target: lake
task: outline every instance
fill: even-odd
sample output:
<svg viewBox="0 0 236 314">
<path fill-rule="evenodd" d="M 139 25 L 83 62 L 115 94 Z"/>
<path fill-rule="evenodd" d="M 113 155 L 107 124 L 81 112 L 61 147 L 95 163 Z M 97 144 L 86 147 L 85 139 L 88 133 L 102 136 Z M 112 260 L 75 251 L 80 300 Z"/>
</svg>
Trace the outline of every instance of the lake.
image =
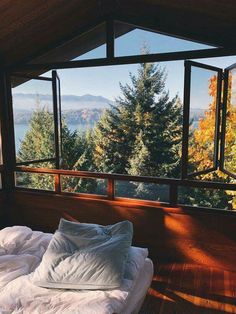
<svg viewBox="0 0 236 314">
<path fill-rule="evenodd" d="M 16 124 L 14 125 L 15 131 L 15 136 L 16 154 L 19 150 L 21 142 L 24 138 L 28 129 L 29 125 L 21 124 Z M 78 130 L 80 132 L 84 130 L 88 127 L 88 125 L 84 125 L 80 124 L 80 125 L 71 124 L 67 124 L 68 128 L 72 131 Z M 94 126 L 89 126 L 92 127 Z"/>
<path fill-rule="evenodd" d="M 21 124 L 15 124 L 15 136 L 16 154 L 19 150 L 21 141 L 23 140 L 26 134 L 29 125 Z M 67 124 L 68 128 L 72 131 L 78 130 L 80 132 L 84 130 L 88 127 L 88 125 L 82 124 L 77 125 L 73 124 Z M 192 125 L 193 126 L 193 130 L 194 129 L 198 128 L 199 120 L 195 120 Z M 94 125 L 90 125 L 91 129 Z"/>
</svg>

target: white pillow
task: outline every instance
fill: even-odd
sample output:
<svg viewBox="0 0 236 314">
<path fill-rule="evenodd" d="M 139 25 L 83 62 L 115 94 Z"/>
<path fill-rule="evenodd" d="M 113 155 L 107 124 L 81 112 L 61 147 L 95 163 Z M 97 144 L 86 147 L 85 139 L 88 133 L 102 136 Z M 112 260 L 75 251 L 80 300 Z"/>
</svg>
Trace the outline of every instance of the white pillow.
<svg viewBox="0 0 236 314">
<path fill-rule="evenodd" d="M 132 223 L 128 221 L 124 221 L 113 225 L 105 226 L 85 224 L 79 223 L 71 229 L 63 230 L 66 232 L 57 231 L 54 235 L 44 255 L 41 263 L 33 275 L 32 280 L 38 286 L 54 288 L 77 289 L 112 289 L 120 286 L 124 275 L 124 269 L 132 239 L 133 231 Z"/>
</svg>

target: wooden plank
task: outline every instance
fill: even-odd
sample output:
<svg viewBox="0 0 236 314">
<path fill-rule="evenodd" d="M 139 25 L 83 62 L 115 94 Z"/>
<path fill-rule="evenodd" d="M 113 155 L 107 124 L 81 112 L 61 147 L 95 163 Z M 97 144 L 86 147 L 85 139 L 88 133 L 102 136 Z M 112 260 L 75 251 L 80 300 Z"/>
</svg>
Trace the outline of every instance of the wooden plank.
<svg viewBox="0 0 236 314">
<path fill-rule="evenodd" d="M 188 264 L 184 263 L 180 264 L 174 263 L 169 264 L 155 264 L 155 275 L 150 289 L 140 312 L 140 314 L 148 313 L 171 314 L 217 314 L 236 313 L 235 293 L 236 289 L 236 273 L 231 271 L 227 271 L 212 267 L 208 267 L 192 264 Z"/>
<path fill-rule="evenodd" d="M 82 177 L 103 179 L 124 180 L 128 181 L 141 182 L 155 183 L 160 184 L 169 184 L 179 186 L 196 187 L 222 189 L 232 190 L 232 191 L 236 190 L 236 185 L 233 183 L 229 183 L 215 182 L 195 180 L 185 180 L 169 178 L 165 178 L 142 176 L 135 176 L 119 174 L 104 173 L 98 172 L 82 171 L 78 171 L 57 169 L 33 168 L 17 166 L 14 171 L 23 172 L 35 173 L 54 174 L 67 175 L 78 177 Z"/>
<path fill-rule="evenodd" d="M 212 0 L 207 2 L 203 0 L 195 2 L 192 1 L 187 3 L 183 0 L 176 2 L 171 1 L 151 0 L 140 1 L 128 0 L 117 1 L 113 0 L 107 1 L 95 1 L 61 0 L 59 6 L 57 0 L 52 0 L 44 2 L 39 0 L 29 1 L 18 1 L 2 0 L 0 4 L 1 15 L 0 30 L 0 34 L 2 59 L 5 64 L 22 63 L 28 62 L 37 57 L 44 55 L 48 52 L 63 45 L 83 32 L 88 31 L 88 26 L 114 17 L 129 23 L 152 29 L 161 33 L 172 34 L 176 36 L 197 41 L 209 43 L 230 48 L 235 47 L 236 40 L 234 35 L 235 25 L 234 11 L 236 7 L 233 1 L 228 2 Z M 95 44 L 92 44 L 88 50 L 93 48 Z M 62 48 L 62 55 L 66 53 Z M 64 60 L 68 59 L 68 55 Z"/>
</svg>

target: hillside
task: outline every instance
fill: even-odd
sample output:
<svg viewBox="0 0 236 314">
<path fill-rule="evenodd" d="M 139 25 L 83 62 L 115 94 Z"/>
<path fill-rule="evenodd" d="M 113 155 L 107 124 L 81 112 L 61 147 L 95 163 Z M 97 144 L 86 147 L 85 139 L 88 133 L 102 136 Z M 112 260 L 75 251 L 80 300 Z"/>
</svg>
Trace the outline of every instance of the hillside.
<svg viewBox="0 0 236 314">
<path fill-rule="evenodd" d="M 87 94 L 82 96 L 70 95 L 62 95 L 62 114 L 67 124 L 72 124 L 77 125 L 81 124 L 83 125 L 87 124 L 92 125 L 96 123 L 100 118 L 105 109 L 110 107 L 110 105 L 114 105 L 114 101 L 112 101 L 102 96 L 96 96 Z M 36 108 L 36 102 L 38 102 L 40 106 L 46 106 L 50 110 L 52 110 L 52 103 L 50 95 L 44 95 L 40 94 L 36 96 L 35 94 L 27 94 L 20 93 L 16 94 L 13 94 L 14 116 L 14 120 L 15 124 L 27 124 L 31 118 L 33 110 Z M 194 121 L 198 121 L 199 119 L 204 117 L 204 109 L 195 108 L 190 110 L 190 118 Z"/>
<path fill-rule="evenodd" d="M 115 102 L 102 96 L 98 96 L 87 94 L 82 96 L 72 95 L 62 95 L 61 100 L 63 110 L 75 110 L 85 108 L 107 108 Z M 17 93 L 13 93 L 13 104 L 15 109 L 20 110 L 33 110 L 38 103 L 40 106 L 47 106 L 49 109 L 52 108 L 52 95 L 44 94 Z"/>
<path fill-rule="evenodd" d="M 99 119 L 105 109 L 110 107 L 114 102 L 102 96 L 96 96 L 87 94 L 82 96 L 70 95 L 63 95 L 61 100 L 62 104 L 62 114 L 68 124 L 88 124 L 92 125 L 96 123 Z M 17 94 L 13 94 L 14 118 L 15 124 L 28 124 L 31 118 L 33 111 L 39 106 L 43 106 L 47 107 L 52 112 L 52 99 L 51 95 L 46 95 L 38 94 L 37 96 L 34 94 L 27 94 L 19 93 Z"/>
<path fill-rule="evenodd" d="M 100 118 L 105 108 L 94 108 L 92 109 L 86 108 L 83 109 L 73 110 L 62 111 L 62 116 L 64 117 L 67 124 L 73 124 L 77 125 L 81 124 L 85 125 L 86 124 L 92 125 L 96 123 Z M 20 110 L 15 110 L 14 113 L 14 123 L 16 124 L 20 124 L 24 125 L 28 124 L 30 120 L 32 115 L 32 111 Z"/>
</svg>

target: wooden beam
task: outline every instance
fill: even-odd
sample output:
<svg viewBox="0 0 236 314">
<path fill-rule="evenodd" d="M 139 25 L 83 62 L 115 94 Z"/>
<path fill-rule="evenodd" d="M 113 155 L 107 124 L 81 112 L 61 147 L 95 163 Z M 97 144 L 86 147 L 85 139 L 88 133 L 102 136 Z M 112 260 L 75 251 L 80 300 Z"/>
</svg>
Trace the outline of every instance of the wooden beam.
<svg viewBox="0 0 236 314">
<path fill-rule="evenodd" d="M 106 23 L 106 57 L 109 59 L 113 59 L 114 57 L 115 52 L 114 49 L 115 49 L 114 44 L 115 35 L 114 32 L 114 21 L 112 19 L 108 19 Z"/>
<path fill-rule="evenodd" d="M 186 51 L 166 53 L 161 53 L 144 55 L 130 56 L 120 57 L 116 57 L 112 59 L 103 58 L 99 59 L 83 60 L 74 61 L 60 62 L 37 64 L 32 64 L 13 66 L 7 67 L 4 69 L 12 73 L 13 72 L 41 71 L 45 72 L 54 69 L 80 68 L 87 67 L 95 67 L 111 65 L 116 65 L 133 64 L 147 62 L 163 62 L 181 60 L 191 59 L 206 58 L 228 56 L 232 55 L 236 55 L 236 49 L 213 48 L 211 49 L 205 49 L 192 51 Z"/>
<path fill-rule="evenodd" d="M 236 191 L 236 184 L 232 183 L 227 183 L 206 181 L 192 180 L 186 179 L 186 180 L 170 178 L 149 177 L 141 176 L 135 176 L 119 174 L 103 173 L 84 171 L 63 170 L 55 169 L 36 168 L 22 167 L 15 167 L 15 171 L 20 172 L 34 173 L 51 174 L 57 175 L 58 174 L 66 176 L 83 177 L 90 178 L 105 179 L 109 179 L 121 181 L 125 180 L 126 181 L 140 182 L 161 184 L 192 187 L 201 188 L 209 188 L 216 189 L 229 190 Z"/>
</svg>

